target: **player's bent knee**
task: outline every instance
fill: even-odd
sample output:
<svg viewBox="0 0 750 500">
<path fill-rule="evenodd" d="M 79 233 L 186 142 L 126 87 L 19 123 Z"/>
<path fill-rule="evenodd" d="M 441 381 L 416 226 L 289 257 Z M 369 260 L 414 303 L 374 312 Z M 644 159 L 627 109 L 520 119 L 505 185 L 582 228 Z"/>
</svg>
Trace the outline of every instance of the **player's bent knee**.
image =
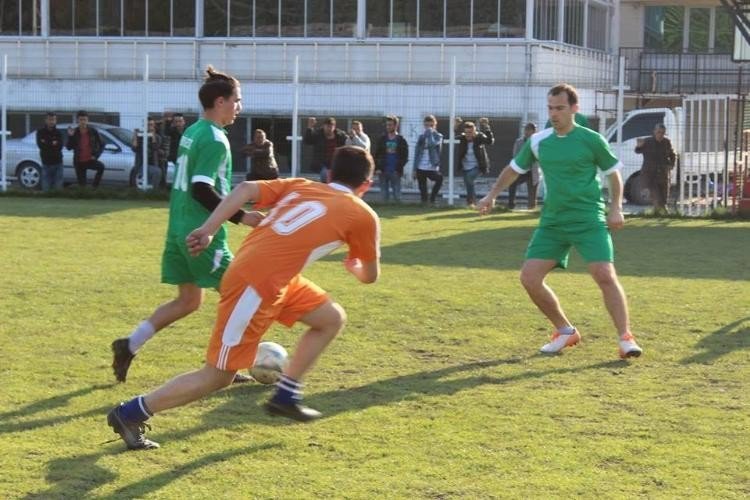
<svg viewBox="0 0 750 500">
<path fill-rule="evenodd" d="M 527 290 L 533 290 L 538 288 L 542 285 L 544 276 L 542 276 L 524 269 L 521 272 L 519 276 L 519 280 L 524 288 Z"/>
</svg>

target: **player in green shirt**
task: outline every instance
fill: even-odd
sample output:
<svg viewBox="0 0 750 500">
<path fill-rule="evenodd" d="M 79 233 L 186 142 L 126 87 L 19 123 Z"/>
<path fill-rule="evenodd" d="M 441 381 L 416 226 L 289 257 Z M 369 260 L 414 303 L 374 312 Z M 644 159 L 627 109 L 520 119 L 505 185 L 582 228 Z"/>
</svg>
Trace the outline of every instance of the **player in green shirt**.
<svg viewBox="0 0 750 500">
<path fill-rule="evenodd" d="M 571 247 L 575 247 L 588 265 L 589 272 L 602 291 L 604 302 L 618 332 L 621 358 L 638 357 L 642 352 L 631 333 L 626 296 L 619 282 L 613 262 L 614 254 L 610 231 L 622 228 L 624 224 L 622 209 L 622 181 L 619 171 L 621 164 L 613 154 L 606 140 L 599 134 L 574 122 L 574 116 L 578 109 L 578 96 L 574 87 L 561 83 L 548 92 L 548 110 L 552 127 L 532 135 L 507 168 L 503 169 L 490 191 L 477 205 L 480 214 L 488 214 L 495 205 L 495 198 L 521 174 L 527 172 L 534 161 L 538 161 L 546 182 L 547 192 L 539 224 L 528 245 L 520 279 L 531 299 L 556 328 L 550 341 L 540 349 L 545 353 L 555 353 L 580 342 L 581 335 L 564 314 L 557 297 L 544 281 L 547 274 L 557 267 L 566 268 Z M 610 205 L 606 213 L 598 173 L 601 169 L 609 181 Z"/>
<path fill-rule="evenodd" d="M 230 147 L 224 127 L 233 123 L 242 108 L 240 84 L 235 78 L 216 71 L 209 65 L 206 78 L 198 93 L 204 112 L 204 117 L 186 130 L 180 141 L 177 160 L 177 168 L 170 197 L 169 219 L 165 247 L 162 258 L 162 282 L 178 286 L 177 297 L 158 307 L 148 319 L 140 323 L 129 337 L 115 340 L 112 344 L 114 373 L 118 381 L 124 382 L 130 365 L 138 349 L 158 331 L 198 309 L 204 300 L 204 288 L 218 288 L 222 276 L 233 256 L 227 245 L 227 227 L 221 228 L 208 250 L 197 257 L 190 256 L 186 243 L 186 235 L 204 223 L 213 210 L 230 191 L 232 160 Z M 259 213 L 240 210 L 230 220 L 236 224 L 241 223 L 254 228 L 264 217 Z"/>
</svg>

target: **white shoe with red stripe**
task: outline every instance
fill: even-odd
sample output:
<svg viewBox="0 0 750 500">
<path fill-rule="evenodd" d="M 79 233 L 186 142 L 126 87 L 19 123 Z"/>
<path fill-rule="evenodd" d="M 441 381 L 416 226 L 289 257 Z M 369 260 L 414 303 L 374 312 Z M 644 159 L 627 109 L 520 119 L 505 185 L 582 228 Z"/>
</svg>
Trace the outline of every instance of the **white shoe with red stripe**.
<svg viewBox="0 0 750 500">
<path fill-rule="evenodd" d="M 633 335 L 629 333 L 622 336 L 619 341 L 619 354 L 622 359 L 633 357 L 638 357 L 642 354 L 642 350 L 637 344 Z"/>
<path fill-rule="evenodd" d="M 558 353 L 565 348 L 573 346 L 577 344 L 581 341 L 581 334 L 576 330 L 571 334 L 562 334 L 556 331 L 551 335 L 551 341 L 540 348 L 540 352 L 548 354 Z"/>
</svg>

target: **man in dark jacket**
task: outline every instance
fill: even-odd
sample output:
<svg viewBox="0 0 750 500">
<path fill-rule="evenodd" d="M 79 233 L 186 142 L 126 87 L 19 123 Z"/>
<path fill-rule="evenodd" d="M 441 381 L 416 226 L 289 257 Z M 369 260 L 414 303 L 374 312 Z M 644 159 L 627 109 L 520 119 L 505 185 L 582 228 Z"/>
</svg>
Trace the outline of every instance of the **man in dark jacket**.
<svg viewBox="0 0 750 500">
<path fill-rule="evenodd" d="M 379 174 L 381 191 L 384 201 L 389 201 L 390 195 L 392 189 L 394 200 L 398 203 L 401 199 L 401 179 L 403 175 L 405 165 L 408 161 L 408 145 L 405 139 L 398 132 L 399 118 L 390 114 L 385 121 L 386 132 L 377 141 L 374 146 L 375 172 Z"/>
<path fill-rule="evenodd" d="M 39 148 L 42 165 L 42 169 L 41 186 L 43 191 L 49 191 L 51 188 L 60 190 L 63 186 L 63 158 L 62 149 L 64 144 L 62 132 L 56 127 L 57 121 L 55 112 L 48 112 L 45 121 L 45 126 L 38 130 L 36 136 L 36 143 Z"/>
<path fill-rule="evenodd" d="M 479 174 L 486 174 L 489 169 L 489 159 L 486 147 L 494 143 L 494 137 L 487 118 L 479 119 L 480 131 L 478 132 L 474 123 L 470 121 L 463 122 L 464 132 L 459 137 L 459 144 L 456 153 L 456 161 L 459 171 L 463 171 L 468 206 L 473 209 L 476 201 L 476 196 L 474 183 Z"/>
<path fill-rule="evenodd" d="M 325 118 L 322 128 L 315 128 L 317 121 L 315 117 L 310 117 L 308 120 L 308 127 L 304 136 L 304 143 L 313 146 L 313 160 L 311 164 L 312 171 L 320 171 L 320 181 L 326 183 L 328 178 L 331 162 L 335 149 L 346 144 L 347 135 L 344 131 L 336 128 L 336 119 L 332 117 Z"/>
<path fill-rule="evenodd" d="M 155 119 L 149 118 L 148 123 L 146 155 L 147 161 L 147 174 L 148 184 L 154 188 L 162 187 L 163 172 L 161 166 L 160 152 L 162 147 L 162 136 L 158 132 Z M 142 173 L 143 167 L 143 137 L 142 133 L 139 129 L 135 129 L 131 146 L 135 154 L 135 176 L 130 178 L 136 178 L 138 174 Z"/>
<path fill-rule="evenodd" d="M 255 129 L 253 142 L 243 147 L 241 152 L 251 157 L 251 165 L 250 170 L 246 176 L 246 180 L 250 181 L 263 180 L 272 180 L 279 177 L 279 172 L 274 153 L 274 147 L 272 142 L 266 138 L 266 133 L 261 129 Z"/>
<path fill-rule="evenodd" d="M 537 190 L 539 182 L 539 167 L 538 162 L 533 162 L 531 167 L 528 172 L 519 175 L 513 183 L 509 186 L 508 191 L 509 195 L 508 202 L 508 208 L 512 210 L 515 206 L 517 187 L 524 182 L 527 186 L 528 209 L 532 210 L 536 208 L 537 198 Z M 513 158 L 517 155 L 532 135 L 536 133 L 537 127 L 535 123 L 530 122 L 525 125 L 523 137 L 516 139 L 513 148 Z M 576 120 L 578 115 L 576 113 Z"/>
<path fill-rule="evenodd" d="M 645 139 L 638 139 L 635 153 L 643 155 L 643 162 L 641 170 L 641 177 L 650 192 L 655 212 L 667 212 L 666 205 L 669 196 L 670 180 L 670 172 L 676 161 L 676 155 L 670 140 L 665 137 L 666 128 L 661 124 L 657 124 L 653 131 L 653 136 Z"/>
<path fill-rule="evenodd" d="M 104 171 L 104 165 L 98 159 L 103 150 L 103 143 L 99 135 L 96 130 L 88 126 L 88 115 L 85 110 L 77 112 L 78 127 L 67 129 L 68 136 L 66 148 L 74 151 L 74 166 L 79 186 L 86 186 L 86 171 L 90 169 L 96 171 L 96 174 L 92 185 L 95 189 L 99 185 Z"/>
</svg>

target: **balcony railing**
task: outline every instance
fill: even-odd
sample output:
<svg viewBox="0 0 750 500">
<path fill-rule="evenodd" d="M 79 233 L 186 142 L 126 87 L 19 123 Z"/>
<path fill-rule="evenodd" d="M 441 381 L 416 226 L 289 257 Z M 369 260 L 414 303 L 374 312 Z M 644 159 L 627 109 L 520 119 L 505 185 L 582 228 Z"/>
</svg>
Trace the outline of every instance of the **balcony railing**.
<svg viewBox="0 0 750 500">
<path fill-rule="evenodd" d="M 750 92 L 750 64 L 733 62 L 730 53 L 689 53 L 657 52 L 642 48 L 620 48 L 620 55 L 625 57 L 625 72 L 626 84 L 630 86 L 630 92 L 642 94 L 689 94 L 718 93 L 741 94 Z"/>
</svg>

